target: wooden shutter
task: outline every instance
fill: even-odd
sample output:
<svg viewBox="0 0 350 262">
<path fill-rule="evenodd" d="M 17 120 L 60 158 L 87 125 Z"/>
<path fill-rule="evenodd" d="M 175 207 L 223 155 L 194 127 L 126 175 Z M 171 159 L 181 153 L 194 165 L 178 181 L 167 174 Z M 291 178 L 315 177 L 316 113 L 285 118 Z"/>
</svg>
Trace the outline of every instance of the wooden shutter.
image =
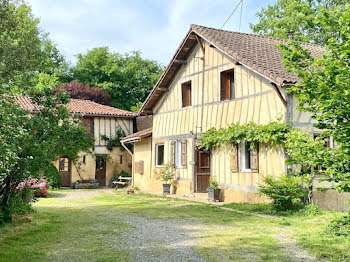
<svg viewBox="0 0 350 262">
<path fill-rule="evenodd" d="M 221 79 L 220 96 L 220 100 L 222 101 L 227 99 L 227 89 L 229 85 L 229 79 L 228 74 L 224 73 L 226 72 L 221 72 Z"/>
<path fill-rule="evenodd" d="M 251 171 L 254 173 L 258 173 L 259 171 L 259 162 L 258 160 L 259 156 L 258 151 L 259 153 L 258 149 L 258 145 L 257 145 L 252 149 L 250 151 L 251 169 Z"/>
<path fill-rule="evenodd" d="M 187 140 L 185 140 L 181 142 L 181 166 L 184 168 L 188 167 L 187 166 Z"/>
<path fill-rule="evenodd" d="M 175 141 L 171 141 L 170 144 L 170 165 L 175 166 L 175 146 L 176 142 Z"/>
<path fill-rule="evenodd" d="M 182 93 L 182 107 L 192 106 L 191 105 L 191 81 L 184 83 L 181 85 Z"/>
<path fill-rule="evenodd" d="M 230 165 L 231 173 L 237 173 L 238 171 L 238 145 L 236 144 L 234 144 L 231 149 L 230 158 Z"/>
</svg>

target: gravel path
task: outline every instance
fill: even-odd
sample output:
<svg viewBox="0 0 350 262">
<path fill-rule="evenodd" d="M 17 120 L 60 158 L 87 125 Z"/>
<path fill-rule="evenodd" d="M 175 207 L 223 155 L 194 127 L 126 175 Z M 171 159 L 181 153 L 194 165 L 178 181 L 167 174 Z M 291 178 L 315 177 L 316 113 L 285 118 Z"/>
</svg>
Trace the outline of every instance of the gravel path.
<svg viewBox="0 0 350 262">
<path fill-rule="evenodd" d="M 191 222 L 178 220 L 164 219 L 150 219 L 142 217 L 135 217 L 129 216 L 124 219 L 135 229 L 130 230 L 123 234 L 118 242 L 123 243 L 122 248 L 128 250 L 130 253 L 133 261 L 144 262 L 148 261 L 157 262 L 186 262 L 184 261 L 202 262 L 207 261 L 194 253 L 193 249 L 196 245 L 198 236 L 197 232 L 198 232 L 204 229 L 199 225 Z"/>
</svg>

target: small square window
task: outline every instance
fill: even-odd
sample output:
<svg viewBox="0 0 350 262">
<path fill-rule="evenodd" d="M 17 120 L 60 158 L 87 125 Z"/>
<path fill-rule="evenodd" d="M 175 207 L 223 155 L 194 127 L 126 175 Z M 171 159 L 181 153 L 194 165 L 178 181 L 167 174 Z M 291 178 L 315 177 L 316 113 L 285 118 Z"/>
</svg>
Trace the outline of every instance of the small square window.
<svg viewBox="0 0 350 262">
<path fill-rule="evenodd" d="M 220 85 L 220 100 L 222 101 L 232 99 L 236 98 L 235 97 L 235 79 L 234 70 L 232 69 L 230 70 L 229 70 L 221 72 L 220 77 L 221 82 Z"/>
<path fill-rule="evenodd" d="M 186 107 L 191 106 L 191 81 L 187 81 L 189 82 L 186 82 L 181 85 L 182 93 L 182 107 Z"/>
<path fill-rule="evenodd" d="M 158 167 L 162 167 L 164 164 L 164 144 L 156 144 L 156 166 Z"/>
</svg>

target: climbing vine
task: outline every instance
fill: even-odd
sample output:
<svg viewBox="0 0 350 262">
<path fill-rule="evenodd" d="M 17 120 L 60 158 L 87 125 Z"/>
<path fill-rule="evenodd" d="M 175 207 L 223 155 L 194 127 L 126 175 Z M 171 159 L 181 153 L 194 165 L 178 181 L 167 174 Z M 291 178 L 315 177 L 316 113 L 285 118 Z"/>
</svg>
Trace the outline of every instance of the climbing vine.
<svg viewBox="0 0 350 262">
<path fill-rule="evenodd" d="M 250 142 L 252 147 L 259 143 L 267 144 L 272 145 L 276 145 L 280 144 L 285 141 L 286 135 L 291 129 L 291 124 L 288 122 L 283 122 L 280 120 L 276 120 L 278 121 L 271 122 L 265 125 L 257 124 L 253 122 L 248 123 L 243 125 L 237 124 L 232 124 L 226 128 L 219 128 L 221 129 L 212 128 L 208 130 L 199 136 L 199 140 L 201 147 L 207 150 L 227 144 L 237 143 L 244 142 Z"/>
</svg>

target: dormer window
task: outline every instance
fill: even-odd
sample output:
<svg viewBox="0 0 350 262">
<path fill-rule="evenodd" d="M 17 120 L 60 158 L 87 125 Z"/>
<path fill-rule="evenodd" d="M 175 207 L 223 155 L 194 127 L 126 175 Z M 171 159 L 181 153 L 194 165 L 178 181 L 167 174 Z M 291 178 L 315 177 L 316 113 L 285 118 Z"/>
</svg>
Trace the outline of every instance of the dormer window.
<svg viewBox="0 0 350 262">
<path fill-rule="evenodd" d="M 182 107 L 186 107 L 191 106 L 191 81 L 187 81 L 189 82 L 182 83 L 181 87 L 182 91 Z"/>
<path fill-rule="evenodd" d="M 221 101 L 233 99 L 235 98 L 235 83 L 234 70 L 232 69 L 230 70 L 229 70 L 221 72 L 220 76 L 221 82 L 220 95 L 220 99 Z"/>
</svg>

